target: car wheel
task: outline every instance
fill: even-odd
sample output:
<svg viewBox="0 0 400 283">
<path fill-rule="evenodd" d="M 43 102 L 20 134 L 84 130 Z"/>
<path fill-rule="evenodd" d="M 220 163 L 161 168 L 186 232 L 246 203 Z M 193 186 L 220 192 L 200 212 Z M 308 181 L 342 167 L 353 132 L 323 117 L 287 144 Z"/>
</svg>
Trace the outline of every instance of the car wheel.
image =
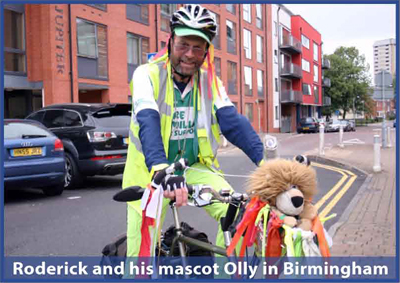
<svg viewBox="0 0 400 283">
<path fill-rule="evenodd" d="M 66 152 L 65 155 L 65 163 L 66 171 L 65 178 L 64 189 L 73 189 L 75 188 L 80 184 L 81 180 L 81 175 L 77 166 L 76 162 L 72 156 L 71 154 Z"/>
<path fill-rule="evenodd" d="M 62 194 L 64 189 L 64 183 L 62 183 L 62 184 L 49 187 L 43 188 L 42 187 L 43 193 L 47 196 L 57 196 Z"/>
</svg>

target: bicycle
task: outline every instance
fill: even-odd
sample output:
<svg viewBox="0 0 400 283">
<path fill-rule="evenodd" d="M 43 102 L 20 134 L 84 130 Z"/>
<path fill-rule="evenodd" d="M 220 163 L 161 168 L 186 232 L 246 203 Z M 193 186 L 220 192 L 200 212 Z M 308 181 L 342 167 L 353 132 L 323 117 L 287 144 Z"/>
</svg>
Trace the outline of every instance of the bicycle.
<svg viewBox="0 0 400 283">
<path fill-rule="evenodd" d="M 249 198 L 247 194 L 243 193 L 231 192 L 228 190 L 215 191 L 211 186 L 203 185 L 191 185 L 187 185 L 188 192 L 191 197 L 192 202 L 190 205 L 197 207 L 202 207 L 217 202 L 227 203 L 229 204 L 226 215 L 225 217 L 221 218 L 221 227 L 224 234 L 224 238 L 226 247 L 230 246 L 231 236 L 229 228 L 233 222 L 237 211 Z M 170 247 L 171 252 L 166 254 L 168 256 L 172 256 L 176 245 L 178 245 L 179 251 L 181 257 L 186 257 L 186 253 L 184 244 L 190 245 L 212 253 L 227 256 L 226 250 L 218 246 L 187 236 L 183 234 L 178 212 L 178 210 L 173 199 L 170 203 L 174 222 L 174 230 L 175 234 Z M 123 190 L 114 195 L 113 200 L 120 202 L 127 202 L 140 200 L 147 189 L 135 186 Z M 173 175 L 178 170 L 183 170 L 187 168 L 186 162 L 184 160 L 180 160 L 158 173 L 154 180 L 155 184 L 159 185 L 164 178 Z"/>
</svg>

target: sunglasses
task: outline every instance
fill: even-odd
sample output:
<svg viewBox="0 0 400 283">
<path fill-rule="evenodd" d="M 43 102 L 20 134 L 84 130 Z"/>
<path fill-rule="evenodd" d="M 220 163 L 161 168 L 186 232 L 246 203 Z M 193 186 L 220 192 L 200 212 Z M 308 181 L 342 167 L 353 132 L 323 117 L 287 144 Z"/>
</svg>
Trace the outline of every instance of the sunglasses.
<svg viewBox="0 0 400 283">
<path fill-rule="evenodd" d="M 205 53 L 206 55 L 206 50 L 202 49 L 204 48 L 193 46 L 191 46 L 185 43 L 174 43 L 174 47 L 177 52 L 182 53 L 186 53 L 191 49 L 193 53 L 196 57 L 204 57 Z"/>
</svg>

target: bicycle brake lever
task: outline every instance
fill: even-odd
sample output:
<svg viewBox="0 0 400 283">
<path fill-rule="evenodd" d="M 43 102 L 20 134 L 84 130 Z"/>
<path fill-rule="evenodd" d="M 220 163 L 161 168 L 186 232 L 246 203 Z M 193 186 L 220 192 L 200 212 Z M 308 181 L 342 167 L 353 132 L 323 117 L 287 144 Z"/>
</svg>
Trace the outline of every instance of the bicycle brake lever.
<svg viewBox="0 0 400 283">
<path fill-rule="evenodd" d="M 200 207 L 208 205 L 211 203 L 211 198 L 209 199 L 205 199 L 205 198 L 201 196 L 206 193 L 211 193 L 210 187 L 201 185 L 193 185 L 193 191 L 192 195 L 193 203 L 195 206 Z"/>
</svg>

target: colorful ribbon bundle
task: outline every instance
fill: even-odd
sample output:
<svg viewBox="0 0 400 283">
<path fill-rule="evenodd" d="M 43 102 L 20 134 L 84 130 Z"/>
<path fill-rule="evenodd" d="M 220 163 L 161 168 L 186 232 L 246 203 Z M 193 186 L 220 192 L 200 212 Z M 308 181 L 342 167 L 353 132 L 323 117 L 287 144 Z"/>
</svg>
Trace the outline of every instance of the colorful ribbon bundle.
<svg viewBox="0 0 400 283">
<path fill-rule="evenodd" d="M 269 204 L 260 201 L 258 197 L 254 197 L 247 205 L 242 219 L 236 228 L 236 233 L 233 238 L 231 245 L 227 249 L 228 256 L 231 256 L 240 241 L 240 239 L 244 234 L 244 240 L 240 249 L 239 256 L 243 258 L 246 247 L 256 244 L 263 258 L 268 257 L 277 257 L 286 256 L 290 257 L 315 256 L 330 257 L 329 245 L 327 239 L 328 236 L 324 228 L 322 223 L 333 216 L 326 218 L 321 221 L 317 216 L 313 221 L 313 226 L 311 231 L 307 231 L 294 227 L 290 227 L 284 224 L 283 220 L 278 217 L 270 208 Z M 315 234 L 317 237 L 317 241 L 315 241 Z"/>
</svg>

